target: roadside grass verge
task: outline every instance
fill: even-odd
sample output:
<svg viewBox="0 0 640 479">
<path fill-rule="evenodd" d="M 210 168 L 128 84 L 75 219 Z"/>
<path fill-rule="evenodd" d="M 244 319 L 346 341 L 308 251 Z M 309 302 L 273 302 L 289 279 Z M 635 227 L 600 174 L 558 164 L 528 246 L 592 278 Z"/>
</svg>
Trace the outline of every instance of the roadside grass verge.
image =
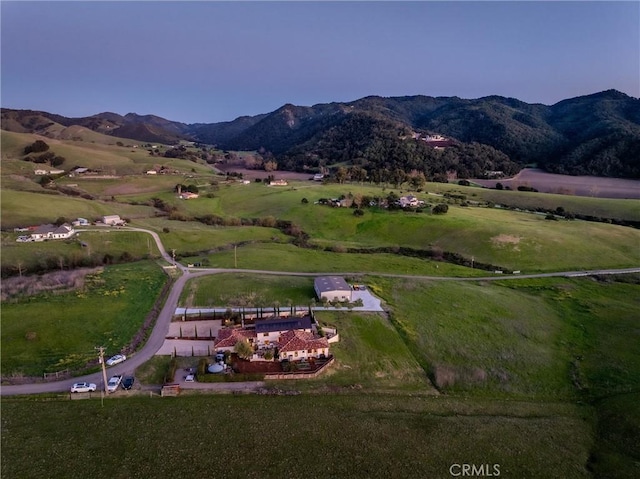
<svg viewBox="0 0 640 479">
<path fill-rule="evenodd" d="M 103 408 L 97 400 L 71 401 L 43 401 L 35 408 L 33 401 L 3 399 L 2 477 L 67 477 L 82 468 L 84 477 L 100 477 L 106 469 L 115 477 L 181 477 L 186 473 L 200 477 L 262 478 L 267 477 L 348 477 L 361 478 L 416 477 L 447 478 L 453 464 L 498 464 L 501 477 L 584 479 L 591 477 L 585 466 L 592 440 L 584 409 L 555 403 L 473 402 L 450 399 L 370 394 L 366 395 L 307 395 L 280 397 L 216 395 L 191 395 L 176 399 L 151 399 L 138 396 L 124 399 L 105 399 Z M 194 451 L 202 448 L 214 450 L 194 460 Z M 100 457 L 100 468 L 87 467 L 96 456 Z M 271 431 L 277 431 L 279 441 L 270 440 Z M 166 460 L 158 460 L 159 449 Z M 288 427 L 281 427 L 284 416 Z"/>
<path fill-rule="evenodd" d="M 156 355 L 137 368 L 135 371 L 135 376 L 138 381 L 143 384 L 154 385 L 162 385 L 171 362 L 171 356 L 166 356 Z"/>
<path fill-rule="evenodd" d="M 97 358 L 94 347 L 98 345 L 106 346 L 106 355 L 115 354 L 130 342 L 142 325 L 166 280 L 166 276 L 158 266 L 150 261 L 105 267 L 102 273 L 86 278 L 85 289 L 67 293 L 38 295 L 2 305 L 1 330 L 2 351 L 1 355 L 3 376 L 17 375 L 40 376 L 45 372 L 76 369 Z"/>
</svg>

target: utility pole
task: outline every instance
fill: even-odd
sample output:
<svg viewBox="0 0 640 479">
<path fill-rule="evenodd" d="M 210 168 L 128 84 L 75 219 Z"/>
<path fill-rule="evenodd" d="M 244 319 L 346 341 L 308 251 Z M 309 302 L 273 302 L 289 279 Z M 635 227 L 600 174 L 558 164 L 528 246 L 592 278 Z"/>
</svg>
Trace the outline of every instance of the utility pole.
<svg viewBox="0 0 640 479">
<path fill-rule="evenodd" d="M 237 269 L 237 245 L 234 245 L 234 268 Z"/>
<path fill-rule="evenodd" d="M 104 359 L 104 346 L 93 348 L 99 350 L 99 360 L 102 367 L 104 390 L 105 393 L 108 394 L 107 383 L 108 383 L 107 378 L 106 367 Z"/>
</svg>

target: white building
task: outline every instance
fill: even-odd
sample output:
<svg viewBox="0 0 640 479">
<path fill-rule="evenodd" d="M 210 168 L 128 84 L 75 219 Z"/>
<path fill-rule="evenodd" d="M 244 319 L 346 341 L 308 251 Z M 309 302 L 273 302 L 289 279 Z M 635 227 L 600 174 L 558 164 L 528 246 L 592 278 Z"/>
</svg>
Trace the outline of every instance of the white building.
<svg viewBox="0 0 640 479">
<path fill-rule="evenodd" d="M 314 284 L 314 289 L 319 299 L 326 299 L 330 301 L 338 300 L 339 301 L 351 301 L 352 297 L 352 291 L 350 285 L 341 277 L 333 276 L 315 277 Z"/>
<path fill-rule="evenodd" d="M 118 225 L 124 223 L 122 219 L 117 215 L 107 215 L 102 217 L 102 222 L 106 225 Z"/>
</svg>

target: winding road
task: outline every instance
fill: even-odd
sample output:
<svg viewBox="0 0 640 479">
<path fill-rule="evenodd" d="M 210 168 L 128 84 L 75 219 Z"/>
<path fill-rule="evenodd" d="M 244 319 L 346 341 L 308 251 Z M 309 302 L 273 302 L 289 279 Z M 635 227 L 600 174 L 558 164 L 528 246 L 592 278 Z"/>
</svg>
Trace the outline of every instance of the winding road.
<svg viewBox="0 0 640 479">
<path fill-rule="evenodd" d="M 191 279 L 207 275 L 225 273 L 250 273 L 274 275 L 301 276 L 317 276 L 322 273 L 309 273 L 238 269 L 200 268 L 188 268 L 174 261 L 166 251 L 157 233 L 146 229 L 131 227 L 125 227 L 114 230 L 110 227 L 107 231 L 136 231 L 150 234 L 154 239 L 161 254 L 164 259 L 181 271 L 180 277 L 175 281 L 159 314 L 152 332 L 144 346 L 124 362 L 108 368 L 107 373 L 108 377 L 118 374 L 133 374 L 135 369 L 151 359 L 162 346 L 169 329 L 170 322 L 176 310 L 181 293 L 187 281 Z M 588 271 L 574 271 L 521 275 L 512 275 L 464 278 L 377 273 L 347 272 L 333 272 L 329 274 L 338 276 L 371 275 L 389 277 L 437 280 L 438 281 L 485 281 L 512 280 L 532 278 L 561 277 L 574 277 L 596 275 L 640 273 L 640 267 L 634 268 L 596 270 Z M 87 375 L 53 382 L 0 386 L 0 396 L 48 393 L 69 391 L 74 382 L 92 382 L 98 385 L 102 383 L 102 371 Z M 98 230 L 105 231 L 105 227 Z M 83 231 L 97 231 L 92 229 Z"/>
</svg>

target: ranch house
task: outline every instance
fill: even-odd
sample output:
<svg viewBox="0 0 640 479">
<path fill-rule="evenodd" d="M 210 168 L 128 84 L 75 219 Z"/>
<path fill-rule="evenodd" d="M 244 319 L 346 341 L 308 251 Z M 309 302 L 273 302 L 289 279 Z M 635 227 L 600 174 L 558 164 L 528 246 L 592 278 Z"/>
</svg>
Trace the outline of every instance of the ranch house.
<svg viewBox="0 0 640 479">
<path fill-rule="evenodd" d="M 42 225 L 38 227 L 31 233 L 31 237 L 33 241 L 42 241 L 50 239 L 64 239 L 69 238 L 75 234 L 75 231 L 71 225 L 65 223 L 61 226 L 57 226 L 50 224 Z"/>
</svg>

